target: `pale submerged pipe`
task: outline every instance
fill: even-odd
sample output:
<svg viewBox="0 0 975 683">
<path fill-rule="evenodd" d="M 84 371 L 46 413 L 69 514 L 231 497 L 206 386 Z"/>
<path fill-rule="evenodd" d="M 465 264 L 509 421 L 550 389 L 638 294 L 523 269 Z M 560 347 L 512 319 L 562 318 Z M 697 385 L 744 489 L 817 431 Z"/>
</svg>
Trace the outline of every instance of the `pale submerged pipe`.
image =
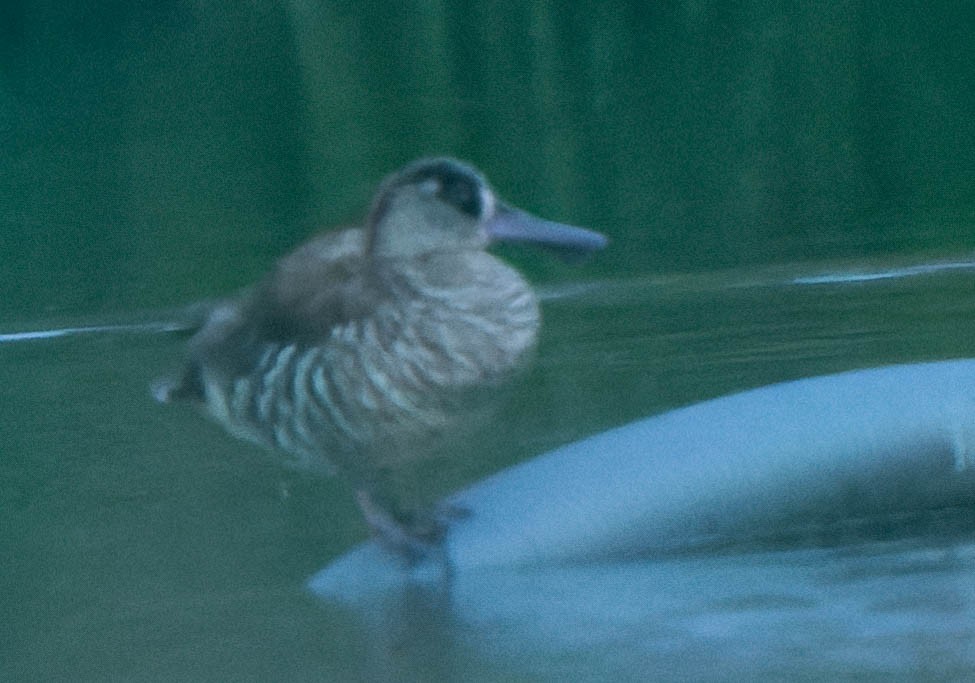
<svg viewBox="0 0 975 683">
<path fill-rule="evenodd" d="M 469 510 L 469 516 L 453 523 L 445 542 L 444 559 L 455 576 L 486 569 L 575 565 L 640 557 L 654 558 L 790 534 L 818 525 L 971 505 L 975 500 L 975 359 L 876 368 L 782 383 L 714 399 L 638 421 L 575 442 L 493 475 L 448 498 L 448 504 Z M 402 566 L 369 542 L 347 554 L 312 578 L 308 586 L 319 595 L 352 598 L 351 593 L 378 589 L 410 578 Z M 412 578 L 436 575 L 439 570 L 430 562 L 413 570 Z"/>
</svg>

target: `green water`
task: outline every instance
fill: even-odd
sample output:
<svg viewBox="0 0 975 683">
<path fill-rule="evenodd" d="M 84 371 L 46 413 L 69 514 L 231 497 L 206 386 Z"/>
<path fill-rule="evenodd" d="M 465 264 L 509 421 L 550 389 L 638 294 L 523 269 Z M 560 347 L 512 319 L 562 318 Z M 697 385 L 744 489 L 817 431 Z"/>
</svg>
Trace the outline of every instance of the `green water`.
<svg viewBox="0 0 975 683">
<path fill-rule="evenodd" d="M 59 3 L 6 2 L 0 16 L 0 332 L 159 318 L 184 303 L 227 293 L 258 278 L 277 256 L 317 229 L 360 219 L 378 179 L 404 161 L 427 153 L 449 153 L 476 162 L 504 198 L 541 215 L 602 230 L 614 240 L 609 251 L 575 266 L 524 250 L 502 251 L 543 288 L 546 325 L 536 368 L 459 463 L 430 471 L 429 486 L 439 492 L 586 434 L 675 406 L 774 381 L 881 364 L 971 356 L 975 317 L 971 268 L 851 285 L 795 286 L 790 279 L 832 269 L 877 269 L 969 257 L 975 220 L 974 13 L 947 2 L 902 9 L 863 1 L 823 6 L 605 3 L 590 8 L 544 3 L 493 9 L 480 3 L 334 4 L 295 0 L 289 3 L 171 3 L 166 9 L 111 1 L 71 9 Z M 403 649 L 349 613 L 317 603 L 301 590 L 305 578 L 368 535 L 340 484 L 291 474 L 187 410 L 159 407 L 149 398 L 148 383 L 179 361 L 179 342 L 169 334 L 112 334 L 0 344 L 0 635 L 0 680 L 190 680 L 521 679 L 579 673 L 702 675 L 702 651 L 605 664 L 614 647 L 505 661 L 470 646 L 478 631 L 427 622 L 420 647 Z M 971 670 L 972 600 L 948 589 L 940 595 L 953 637 L 869 642 L 891 660 L 859 659 L 850 671 L 816 663 L 865 644 L 841 629 L 799 627 L 758 674 L 956 677 Z M 958 586 L 972 584 L 970 565 L 945 569 Z M 722 650 L 715 666 L 742 663 Z"/>
</svg>

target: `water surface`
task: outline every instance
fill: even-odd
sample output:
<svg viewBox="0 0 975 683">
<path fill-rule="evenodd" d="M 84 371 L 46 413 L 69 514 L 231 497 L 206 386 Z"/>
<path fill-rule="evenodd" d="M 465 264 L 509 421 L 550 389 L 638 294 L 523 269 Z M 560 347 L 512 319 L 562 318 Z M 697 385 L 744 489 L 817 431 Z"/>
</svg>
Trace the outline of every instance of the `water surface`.
<svg viewBox="0 0 975 683">
<path fill-rule="evenodd" d="M 256 448 L 235 442 L 190 410 L 159 407 L 149 398 L 148 382 L 178 357 L 171 335 L 119 333 L 0 344 L 0 419 L 4 426 L 3 497 L 4 592 L 11 612 L 2 630 L 8 676 L 106 678 L 299 676 L 426 678 L 457 673 L 489 681 L 502 673 L 552 679 L 571 671 L 593 679 L 610 673 L 632 679 L 654 669 L 675 676 L 703 676 L 714 668 L 756 676 L 788 672 L 813 678 L 836 673 L 951 676 L 973 667 L 972 521 L 915 524 L 891 537 L 817 539 L 792 547 L 668 561 L 613 575 L 626 600 L 649 600 L 653 628 L 637 628 L 626 616 L 585 601 L 585 581 L 600 581 L 598 570 L 581 568 L 556 585 L 543 576 L 513 580 L 510 606 L 452 621 L 441 597 L 414 596 L 402 616 L 373 624 L 376 613 L 320 603 L 302 590 L 306 577 L 367 536 L 347 492 L 337 483 L 287 473 Z M 633 418 L 746 387 L 856 367 L 962 356 L 975 328 L 969 273 L 957 270 L 851 283 L 796 284 L 795 279 L 830 272 L 836 268 L 806 266 L 686 276 L 586 281 L 545 289 L 546 330 L 536 370 L 458 464 L 427 480 L 440 491 L 562 443 Z M 532 606 L 545 591 L 561 591 L 596 630 L 591 642 L 552 632 L 531 647 L 509 641 L 542 613 Z"/>
</svg>

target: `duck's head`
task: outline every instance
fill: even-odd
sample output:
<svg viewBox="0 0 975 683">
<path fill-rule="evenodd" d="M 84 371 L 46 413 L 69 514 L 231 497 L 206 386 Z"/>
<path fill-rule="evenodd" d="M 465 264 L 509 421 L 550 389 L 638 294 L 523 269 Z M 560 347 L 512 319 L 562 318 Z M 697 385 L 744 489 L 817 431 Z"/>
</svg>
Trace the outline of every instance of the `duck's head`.
<svg viewBox="0 0 975 683">
<path fill-rule="evenodd" d="M 432 252 L 460 251 L 484 248 L 496 241 L 530 242 L 575 252 L 587 252 L 605 247 L 607 240 L 601 233 L 541 219 L 507 205 L 498 199 L 483 175 L 472 167 L 455 159 L 439 157 L 414 161 L 388 177 L 379 187 L 368 221 L 368 254 L 380 258 L 409 258 Z"/>
</svg>

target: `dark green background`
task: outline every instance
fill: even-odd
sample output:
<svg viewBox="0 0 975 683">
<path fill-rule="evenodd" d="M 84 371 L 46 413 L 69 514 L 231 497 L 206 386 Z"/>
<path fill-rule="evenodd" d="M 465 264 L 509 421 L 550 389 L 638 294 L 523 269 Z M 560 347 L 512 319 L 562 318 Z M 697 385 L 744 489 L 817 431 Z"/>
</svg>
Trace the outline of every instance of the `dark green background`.
<svg viewBox="0 0 975 683">
<path fill-rule="evenodd" d="M 632 274 L 923 250 L 968 250 L 975 207 L 975 11 L 967 3 L 550 3 L 329 3 L 312 1 L 235 3 L 7 2 L 0 9 L 0 270 L 2 319 L 171 305 L 244 284 L 308 232 L 361 217 L 377 179 L 407 160 L 423 154 L 448 153 L 474 161 L 508 199 L 547 216 L 596 227 L 613 236 L 615 248 L 596 266 L 605 274 Z"/>
<path fill-rule="evenodd" d="M 971 258 L 975 218 L 975 8 L 964 2 L 674 3 L 291 2 L 0 2 L 0 332 L 88 323 L 157 319 L 188 302 L 231 292 L 259 277 L 278 256 L 316 230 L 360 219 L 383 175 L 420 154 L 452 154 L 476 163 L 506 199 L 540 215 L 601 230 L 613 239 L 607 252 L 575 266 L 518 248 L 501 251 L 542 286 L 546 322 L 536 368 L 462 459 L 429 473 L 430 490 L 439 492 L 571 440 L 666 408 L 769 382 L 872 365 L 973 355 L 975 312 L 971 269 L 852 286 L 795 287 L 790 278 L 831 268 L 886 268 L 930 260 Z M 464 646 L 483 637 L 451 625 L 407 624 L 434 639 L 419 651 L 381 642 L 351 614 L 314 603 L 300 588 L 306 577 L 368 535 L 347 491 L 337 482 L 296 476 L 191 412 L 154 405 L 147 384 L 178 362 L 179 346 L 167 335 L 107 335 L 0 344 L 0 680 L 397 680 L 521 678 L 521 664 L 493 660 Z M 786 634 L 796 645 L 741 665 L 742 641 L 688 643 L 670 672 L 677 678 L 707 661 L 748 678 L 786 672 L 818 681 L 846 675 L 970 678 L 970 599 L 949 594 L 940 604 L 956 638 L 922 634 L 908 643 L 852 637 L 842 616 L 816 633 Z M 595 671 L 634 644 L 610 641 L 590 652 L 568 652 L 558 663 L 540 655 L 534 670 Z M 850 669 L 830 657 L 867 647 L 896 652 L 898 665 Z M 973 585 L 968 561 L 952 566 L 959 586 Z M 649 658 L 628 674 L 641 678 L 658 665 Z"/>
</svg>

